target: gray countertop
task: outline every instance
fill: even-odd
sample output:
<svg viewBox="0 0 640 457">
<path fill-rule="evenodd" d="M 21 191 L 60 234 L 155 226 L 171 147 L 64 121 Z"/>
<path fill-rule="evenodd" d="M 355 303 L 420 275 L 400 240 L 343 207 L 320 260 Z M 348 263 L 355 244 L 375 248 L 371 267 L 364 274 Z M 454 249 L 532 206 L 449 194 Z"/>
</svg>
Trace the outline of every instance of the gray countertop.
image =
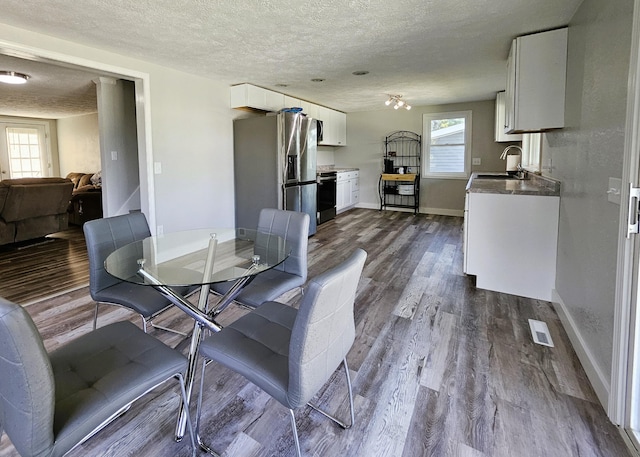
<svg viewBox="0 0 640 457">
<path fill-rule="evenodd" d="M 473 173 L 468 182 L 466 188 L 467 193 L 486 193 L 503 194 L 526 195 L 553 196 L 560 196 L 560 182 L 553 180 L 553 179 L 529 173 L 527 179 L 494 179 L 478 178 L 478 175 L 491 174 L 486 172 Z"/>
</svg>

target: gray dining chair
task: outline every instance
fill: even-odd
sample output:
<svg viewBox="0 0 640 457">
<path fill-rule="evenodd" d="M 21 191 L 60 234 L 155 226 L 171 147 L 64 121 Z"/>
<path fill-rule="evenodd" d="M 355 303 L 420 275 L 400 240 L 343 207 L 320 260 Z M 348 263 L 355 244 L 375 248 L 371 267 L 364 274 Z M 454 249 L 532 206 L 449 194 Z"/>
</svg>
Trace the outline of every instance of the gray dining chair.
<svg viewBox="0 0 640 457">
<path fill-rule="evenodd" d="M 291 250 L 289 257 L 280 265 L 257 275 L 249 284 L 245 286 L 235 299 L 236 302 L 251 308 L 256 308 L 266 301 L 270 301 L 293 289 L 303 286 L 307 279 L 307 260 L 309 220 L 309 215 L 305 213 L 267 208 L 260 211 L 257 231 L 278 236 L 285 239 Z M 230 289 L 233 283 L 216 283 L 211 286 L 212 292 L 223 295 Z"/>
<path fill-rule="evenodd" d="M 155 387 L 174 377 L 180 381 L 181 401 L 187 404 L 183 376 L 188 360 L 180 353 L 147 334 L 129 321 L 113 323 L 83 335 L 47 355 L 40 335 L 28 313 L 20 306 L 0 298 L 0 435 L 3 427 L 17 451 L 23 457 L 39 456 L 60 457 L 83 442 L 127 410 L 131 403 Z M 189 420 L 188 425 L 191 435 L 192 454 L 196 455 L 193 429 Z"/>
<path fill-rule="evenodd" d="M 143 329 L 146 333 L 148 322 L 154 327 L 184 335 L 183 333 L 153 324 L 153 319 L 167 309 L 172 306 L 170 301 L 152 287 L 125 282 L 110 275 L 105 269 L 104 263 L 107 257 L 115 250 L 127 244 L 138 241 L 150 236 L 150 232 L 146 217 L 141 213 L 137 212 L 124 215 L 87 221 L 83 226 L 88 254 L 90 273 L 90 295 L 96 304 L 93 323 L 93 328 L 97 328 L 98 309 L 100 304 L 118 305 L 129 308 L 141 316 Z M 188 288 L 184 287 L 175 289 L 179 294 L 186 294 L 192 291 Z"/>
<path fill-rule="evenodd" d="M 291 423 L 298 457 L 301 453 L 295 420 L 294 410 L 307 404 L 346 429 L 354 423 L 353 397 L 346 356 L 354 341 L 355 328 L 353 307 L 358 284 L 367 255 L 362 249 L 358 249 L 339 265 L 310 280 L 298 310 L 287 305 L 272 301 L 267 302 L 205 339 L 200 346 L 200 354 L 205 359 L 204 367 L 210 360 L 220 363 L 242 375 L 289 409 Z M 345 423 L 330 415 L 309 402 L 342 363 L 345 369 L 350 409 L 350 424 Z M 199 396 L 196 429 L 198 435 L 202 407 L 202 387 Z M 203 385 L 205 368 L 203 368 L 201 385 Z"/>
</svg>

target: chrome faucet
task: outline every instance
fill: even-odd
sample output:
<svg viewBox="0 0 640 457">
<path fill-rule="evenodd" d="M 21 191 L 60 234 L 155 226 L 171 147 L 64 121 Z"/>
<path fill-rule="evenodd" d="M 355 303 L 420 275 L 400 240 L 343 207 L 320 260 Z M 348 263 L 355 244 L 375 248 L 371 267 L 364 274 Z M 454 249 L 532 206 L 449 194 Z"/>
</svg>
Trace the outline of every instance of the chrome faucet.
<svg viewBox="0 0 640 457">
<path fill-rule="evenodd" d="M 521 155 L 522 155 L 523 151 L 521 147 L 516 145 L 510 145 L 505 148 L 500 156 L 500 158 L 505 161 L 508 154 L 508 151 L 513 148 L 518 149 Z"/>
</svg>

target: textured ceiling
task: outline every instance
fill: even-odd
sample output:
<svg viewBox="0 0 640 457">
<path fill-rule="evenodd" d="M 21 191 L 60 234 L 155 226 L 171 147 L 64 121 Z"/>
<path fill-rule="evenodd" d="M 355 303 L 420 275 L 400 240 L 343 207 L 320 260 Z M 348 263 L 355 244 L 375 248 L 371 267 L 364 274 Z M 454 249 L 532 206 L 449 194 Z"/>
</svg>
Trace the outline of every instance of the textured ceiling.
<svg viewBox="0 0 640 457">
<path fill-rule="evenodd" d="M 82 0 L 2 0 L 0 22 L 138 58 L 231 84 L 248 82 L 346 112 L 381 109 L 387 94 L 401 94 L 414 106 L 492 99 L 505 85 L 506 60 L 511 40 L 516 36 L 566 25 L 582 0 L 328 0 L 307 2 L 283 0 Z M 69 89 L 68 93 L 88 91 L 87 82 L 94 76 L 85 74 L 84 86 Z M 29 102 L 44 101 L 44 96 L 26 96 Z M 63 100 L 69 110 L 75 105 L 71 97 Z M 369 70 L 366 76 L 353 76 L 353 71 Z M 6 95 L 0 91 L 0 110 Z M 323 78 L 325 82 L 313 83 L 311 78 Z"/>
</svg>

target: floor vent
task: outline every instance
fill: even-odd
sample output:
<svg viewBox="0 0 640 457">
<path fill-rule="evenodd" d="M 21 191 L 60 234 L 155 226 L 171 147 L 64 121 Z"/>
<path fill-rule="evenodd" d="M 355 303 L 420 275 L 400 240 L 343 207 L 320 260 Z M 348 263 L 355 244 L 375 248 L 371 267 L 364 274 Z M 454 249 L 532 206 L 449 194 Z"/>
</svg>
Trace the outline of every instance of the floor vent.
<svg viewBox="0 0 640 457">
<path fill-rule="evenodd" d="M 534 342 L 538 344 L 547 346 L 554 347 L 554 345 L 546 322 L 530 319 L 528 320 Z"/>
</svg>

